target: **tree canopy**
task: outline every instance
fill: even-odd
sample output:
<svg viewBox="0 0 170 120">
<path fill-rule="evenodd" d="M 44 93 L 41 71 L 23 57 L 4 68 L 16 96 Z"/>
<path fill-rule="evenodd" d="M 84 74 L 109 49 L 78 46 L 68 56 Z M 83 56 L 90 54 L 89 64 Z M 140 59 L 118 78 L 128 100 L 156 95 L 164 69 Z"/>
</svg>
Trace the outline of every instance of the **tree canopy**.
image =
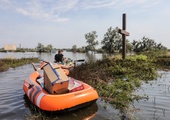
<svg viewBox="0 0 170 120">
<path fill-rule="evenodd" d="M 38 44 L 36 48 L 38 52 L 51 52 L 53 50 L 53 46 L 50 44 L 46 46 L 45 47 L 42 43 L 38 43 Z"/>
<path fill-rule="evenodd" d="M 92 31 L 92 32 L 85 34 L 85 39 L 88 41 L 86 41 L 88 44 L 86 48 L 87 51 L 91 50 L 89 51 L 95 51 L 95 46 L 99 44 L 97 40 L 95 39 L 99 36 L 95 33 L 98 33 L 96 31 Z"/>
<path fill-rule="evenodd" d="M 167 48 L 160 43 L 158 44 L 152 39 L 148 38 L 144 36 L 141 40 L 137 41 L 135 40 L 134 39 L 132 43 L 133 47 L 133 51 L 136 52 L 142 52 L 149 51 L 162 50 L 166 50 Z"/>
</svg>

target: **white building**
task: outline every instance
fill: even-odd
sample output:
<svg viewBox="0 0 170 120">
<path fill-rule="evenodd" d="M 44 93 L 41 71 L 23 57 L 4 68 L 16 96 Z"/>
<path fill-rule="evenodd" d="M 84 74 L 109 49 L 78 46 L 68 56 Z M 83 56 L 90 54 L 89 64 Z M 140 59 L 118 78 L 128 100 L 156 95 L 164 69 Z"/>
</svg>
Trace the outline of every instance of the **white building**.
<svg viewBox="0 0 170 120">
<path fill-rule="evenodd" d="M 4 46 L 4 50 L 9 51 L 7 50 L 15 51 L 16 49 L 16 45 L 14 45 L 8 44 Z"/>
</svg>

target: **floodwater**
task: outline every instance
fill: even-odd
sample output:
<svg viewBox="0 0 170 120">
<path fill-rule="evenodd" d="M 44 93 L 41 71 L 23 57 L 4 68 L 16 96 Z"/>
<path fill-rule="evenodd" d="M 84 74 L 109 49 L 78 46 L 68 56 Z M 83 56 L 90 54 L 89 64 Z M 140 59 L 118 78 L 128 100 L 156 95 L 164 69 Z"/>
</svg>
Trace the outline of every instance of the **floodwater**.
<svg viewBox="0 0 170 120">
<path fill-rule="evenodd" d="M 0 73 L 0 120 L 17 120 L 36 119 L 36 111 L 31 108 L 29 101 L 26 96 L 22 88 L 23 82 L 34 70 L 30 64 L 22 66 L 12 69 L 12 68 L 5 72 Z M 143 83 L 140 89 L 136 90 L 134 94 L 147 95 L 149 99 L 142 100 L 134 102 L 134 103 L 128 113 L 128 117 L 136 120 L 169 120 L 170 118 L 170 72 L 159 72 L 163 76 L 157 80 L 154 80 L 148 83 L 150 84 Z M 100 99 L 98 99 L 95 104 L 93 104 L 85 108 L 75 111 L 67 113 L 61 114 L 48 114 L 47 118 L 51 119 L 62 120 L 90 120 L 88 119 L 95 120 L 113 120 L 128 119 L 122 116 L 118 111 L 114 109 L 111 105 L 107 104 L 107 107 L 105 108 L 106 103 Z M 46 54 L 30 53 L 0 53 L 0 58 L 10 58 L 33 57 L 38 57 L 44 60 L 53 61 L 54 53 L 50 54 Z M 82 59 L 88 60 L 88 55 L 85 54 L 64 52 L 64 55 L 69 57 L 73 59 L 73 60 Z M 95 57 L 99 60 L 102 56 L 99 54 L 98 53 Z M 45 115 L 42 112 L 41 114 Z"/>
<path fill-rule="evenodd" d="M 143 120 L 170 120 L 170 72 L 164 72 L 162 71 L 158 73 L 163 76 L 157 80 L 151 81 L 147 84 L 144 83 L 141 88 L 135 92 L 140 95 L 146 95 L 150 98 L 147 100 L 142 100 L 138 103 L 139 102 L 135 102 L 134 104 L 137 110 L 140 110 L 134 114 L 138 116 L 138 119 Z"/>
</svg>

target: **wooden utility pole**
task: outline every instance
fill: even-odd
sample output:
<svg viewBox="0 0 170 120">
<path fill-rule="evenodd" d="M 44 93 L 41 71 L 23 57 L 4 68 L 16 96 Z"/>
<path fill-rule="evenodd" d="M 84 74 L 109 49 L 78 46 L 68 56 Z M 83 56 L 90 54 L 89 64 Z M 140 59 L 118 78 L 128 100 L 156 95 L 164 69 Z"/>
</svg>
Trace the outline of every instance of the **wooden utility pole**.
<svg viewBox="0 0 170 120">
<path fill-rule="evenodd" d="M 118 31 L 121 35 L 122 33 L 122 59 L 125 59 L 126 53 L 126 36 L 127 36 L 131 35 L 126 31 L 126 15 L 124 12 L 122 20 L 122 29 L 118 29 L 120 30 Z"/>
</svg>

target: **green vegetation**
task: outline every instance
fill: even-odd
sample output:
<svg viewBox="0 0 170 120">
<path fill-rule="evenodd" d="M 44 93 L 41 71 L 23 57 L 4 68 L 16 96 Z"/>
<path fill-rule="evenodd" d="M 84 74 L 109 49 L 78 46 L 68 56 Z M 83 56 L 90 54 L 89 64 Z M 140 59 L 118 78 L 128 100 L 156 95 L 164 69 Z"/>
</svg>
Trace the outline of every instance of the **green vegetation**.
<svg viewBox="0 0 170 120">
<path fill-rule="evenodd" d="M 86 51 L 95 51 L 95 46 L 99 44 L 97 40 L 96 39 L 98 36 L 96 31 L 93 31 L 90 33 L 85 34 L 85 39 L 88 41 L 85 41 L 89 44 L 85 47 Z"/>
<path fill-rule="evenodd" d="M 115 108 L 120 110 L 121 112 L 126 113 L 130 104 L 134 104 L 133 103 L 134 100 L 138 100 L 143 98 L 147 99 L 147 97 L 146 96 L 142 96 L 134 95 L 133 92 L 138 88 L 140 88 L 142 82 L 148 82 L 148 81 L 157 79 L 159 77 L 158 70 L 158 69 L 162 69 L 166 68 L 167 70 L 167 65 L 170 65 L 170 57 L 166 56 L 159 56 L 158 57 L 156 53 L 154 54 L 148 54 L 146 55 L 142 54 L 133 56 L 129 56 L 124 60 L 121 59 L 117 57 L 102 59 L 104 60 L 99 60 L 95 62 L 88 62 L 76 67 L 71 73 L 70 76 L 71 76 L 77 79 L 83 80 L 96 88 L 101 98 L 107 102 L 112 103 Z"/>
<path fill-rule="evenodd" d="M 1 64 L 0 68 L 0 72 L 2 72 L 8 70 L 10 67 L 15 68 L 15 67 L 27 64 L 34 62 L 38 62 L 40 60 L 37 58 L 24 58 L 18 59 L 4 58 L 5 59 L 0 59 L 0 64 Z"/>
<path fill-rule="evenodd" d="M 52 50 L 55 50 L 51 44 L 50 44 L 46 46 L 45 47 L 42 43 L 38 43 L 37 47 L 36 48 L 36 52 L 41 52 L 39 53 L 44 52 L 52 52 Z"/>
<path fill-rule="evenodd" d="M 78 48 L 76 45 L 73 45 L 73 49 L 72 47 L 71 51 L 81 52 L 96 51 L 94 52 L 104 53 L 110 55 L 112 55 L 116 53 L 121 53 L 122 49 L 122 35 L 118 33 L 119 28 L 117 27 L 113 29 L 112 27 L 109 27 L 107 31 L 104 35 L 103 39 L 101 41 L 101 48 L 96 49 L 95 46 L 99 44 L 99 42 L 100 41 L 96 40 L 98 36 L 96 31 L 93 31 L 90 33 L 85 34 L 85 38 L 87 41 L 88 45 L 83 47 Z M 130 40 L 126 39 L 126 52 L 133 52 L 138 53 L 147 51 L 151 51 L 166 50 L 167 48 L 160 43 L 158 44 L 152 39 L 148 38 L 144 36 L 141 40 L 133 40 L 131 43 Z"/>
<path fill-rule="evenodd" d="M 122 41 L 121 37 L 122 38 L 120 34 L 118 32 L 118 28 L 112 29 L 114 28 L 110 27 L 104 36 L 104 38 L 101 43 L 103 45 L 102 48 L 107 54 L 114 54 L 116 50 L 120 50 L 122 46 L 122 44 L 121 39 Z"/>
</svg>

